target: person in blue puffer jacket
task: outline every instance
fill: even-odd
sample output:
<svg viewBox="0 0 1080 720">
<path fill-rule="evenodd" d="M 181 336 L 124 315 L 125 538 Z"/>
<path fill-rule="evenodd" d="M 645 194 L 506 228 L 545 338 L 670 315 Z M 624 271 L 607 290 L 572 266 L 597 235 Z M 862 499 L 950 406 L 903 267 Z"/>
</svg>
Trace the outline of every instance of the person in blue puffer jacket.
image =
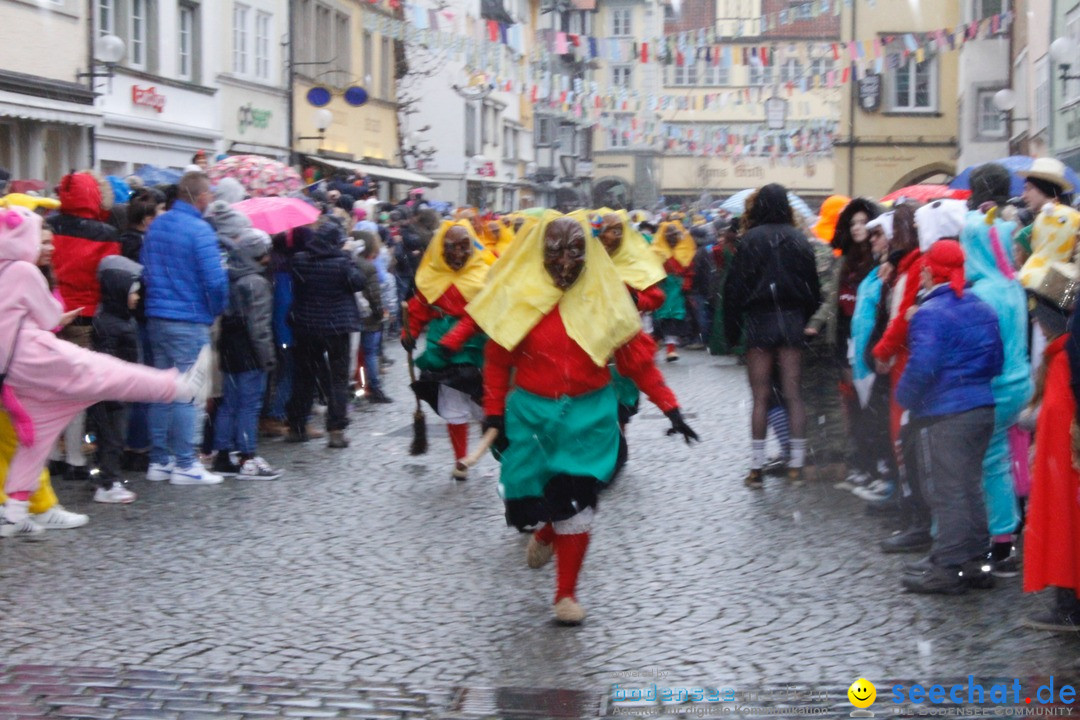
<svg viewBox="0 0 1080 720">
<path fill-rule="evenodd" d="M 145 313 L 154 366 L 161 369 L 174 368 L 184 371 L 193 365 L 201 350 L 209 341 L 209 327 L 227 306 L 229 294 L 228 278 L 218 237 L 203 215 L 213 199 L 208 177 L 202 172 L 189 172 L 182 177 L 178 186 L 178 195 L 170 210 L 155 219 L 146 233 L 141 253 L 146 288 Z M 197 412 L 191 402 L 152 405 L 147 417 L 152 443 L 147 479 L 154 481 L 168 480 L 174 484 L 213 484 L 222 482 L 222 477 L 209 472 L 197 461 L 193 444 Z"/>
<path fill-rule="evenodd" d="M 1005 578 L 1020 573 L 1012 542 L 1020 517 L 1015 487 L 1009 434 L 1029 400 L 1033 389 L 1027 342 L 1028 316 L 1026 295 L 1016 276 L 1009 250 L 1015 225 L 997 218 L 998 210 L 1008 201 L 1011 181 L 1009 172 L 998 164 L 990 163 L 974 169 L 970 181 L 973 193 L 968 202 L 970 210 L 960 241 L 966 257 L 965 272 L 974 294 L 993 308 L 997 316 L 1004 349 L 1004 365 L 1002 373 L 993 381 L 992 388 L 995 401 L 995 429 L 983 464 L 983 482 L 990 534 L 993 541 L 991 562 L 994 574 Z"/>
<path fill-rule="evenodd" d="M 993 309 L 971 292 L 965 292 L 964 252 L 956 240 L 937 240 L 926 254 L 921 279 L 925 295 L 910 319 L 908 335 L 910 359 L 896 389 L 897 402 L 909 412 L 920 461 L 923 493 L 931 507 L 935 530 L 930 557 L 907 568 L 902 585 L 911 592 L 961 594 L 971 587 L 993 587 L 993 578 L 986 558 L 990 545 L 982 479 L 983 460 L 995 427 L 993 381 L 1003 370 L 1004 354 L 998 319 Z"/>
</svg>

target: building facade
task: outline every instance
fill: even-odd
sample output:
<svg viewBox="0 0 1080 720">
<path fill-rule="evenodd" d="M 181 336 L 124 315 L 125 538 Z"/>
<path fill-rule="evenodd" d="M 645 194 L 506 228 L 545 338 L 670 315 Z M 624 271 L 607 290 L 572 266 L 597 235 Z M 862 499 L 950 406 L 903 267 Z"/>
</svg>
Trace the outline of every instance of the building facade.
<svg viewBox="0 0 1080 720">
<path fill-rule="evenodd" d="M 1009 128 L 1008 115 L 1000 110 L 995 103 L 995 93 L 1010 86 L 1012 68 L 1010 51 L 1014 28 L 1012 22 L 999 22 L 997 33 L 990 29 L 964 44 L 959 53 L 959 83 L 958 112 L 960 149 L 958 163 L 960 169 L 1005 157 L 1009 154 Z M 963 23 L 982 22 L 1009 9 L 1007 0 L 965 0 Z"/>
<path fill-rule="evenodd" d="M 1064 63 L 1048 55 L 1046 61 L 1046 71 L 1049 77 L 1051 113 L 1050 123 L 1051 153 L 1076 170 L 1080 170 L 1080 79 L 1061 80 L 1062 63 L 1069 66 L 1068 75 L 1077 75 L 1080 70 L 1080 50 Z M 1053 20 L 1051 28 L 1052 39 L 1068 37 L 1080 48 L 1080 0 L 1057 0 L 1053 4 Z"/>
<path fill-rule="evenodd" d="M 891 191 L 915 183 L 947 179 L 956 173 L 959 148 L 959 88 L 958 53 L 945 48 L 920 50 L 901 39 L 910 35 L 912 42 L 943 28 L 957 28 L 962 20 L 960 3 L 949 2 L 911 4 L 908 0 L 879 0 L 875 3 L 856 3 L 844 6 L 841 18 L 842 40 L 866 42 L 894 38 L 883 50 L 884 73 L 870 73 L 872 79 L 842 84 L 842 111 L 835 155 L 837 192 L 851 196 L 881 197 Z M 849 73 L 858 72 L 858 62 L 849 60 Z"/>
<path fill-rule="evenodd" d="M 1051 60 L 1048 55 L 1051 36 L 1052 6 L 1051 0 L 1015 0 L 1011 50 L 1012 71 L 1010 81 L 1016 105 L 1006 116 L 1010 155 L 1044 156 L 1050 153 L 1051 81 Z"/>
<path fill-rule="evenodd" d="M 76 73 L 89 71 L 92 61 L 87 2 L 82 0 L 0 0 L 0 120 L 0 166 L 9 170 L 14 179 L 39 180 L 52 187 L 69 169 L 90 167 L 93 163 L 93 132 L 101 126 L 101 112 L 95 107 L 92 78 L 77 78 Z"/>
<path fill-rule="evenodd" d="M 370 3 L 359 0 L 292 0 L 292 102 L 291 145 L 295 157 L 317 177 L 340 172 L 350 174 L 359 172 L 378 179 L 385 200 L 397 196 L 414 184 L 430 183 L 429 179 L 404 170 L 400 162 L 397 87 L 404 57 L 400 41 L 392 38 L 386 22 L 401 18 L 400 11 L 386 2 Z M 319 127 L 324 118 L 330 118 L 325 128 Z"/>
<path fill-rule="evenodd" d="M 601 13 L 613 33 L 635 37 L 635 28 L 663 28 L 663 38 L 654 42 L 646 63 L 639 52 L 630 64 L 609 66 L 613 84 L 640 99 L 631 112 L 612 112 L 598 130 L 596 158 L 597 186 L 610 202 L 624 197 L 631 206 L 706 204 L 746 188 L 779 181 L 813 202 L 831 194 L 834 182 L 832 141 L 840 111 L 840 94 L 835 82 L 824 82 L 833 72 L 832 44 L 839 40 L 839 18 L 831 12 L 800 16 L 789 3 L 775 0 L 685 0 L 676 6 L 670 3 L 628 2 Z"/>
<path fill-rule="evenodd" d="M 257 154 L 288 162 L 291 148 L 288 137 L 288 80 L 287 67 L 289 8 L 288 0 L 231 0 L 214 3 L 218 25 L 228 29 L 219 48 L 220 56 L 216 81 L 221 118 L 222 151 L 228 154 Z"/>
<path fill-rule="evenodd" d="M 220 4 L 190 0 L 95 0 L 93 26 L 95 37 L 115 35 L 125 43 L 125 53 L 112 78 L 97 82 L 98 104 L 104 118 L 95 143 L 99 168 L 106 174 L 125 176 L 144 165 L 181 169 L 189 165 L 195 152 L 205 149 L 211 156 L 221 149 L 222 125 L 217 82 L 225 27 L 220 22 Z"/>
<path fill-rule="evenodd" d="M 409 167 L 440 183 L 428 196 L 455 205 L 510 211 L 530 206 L 534 200 L 530 184 L 524 178 L 527 165 L 533 160 L 532 131 L 532 108 L 524 94 L 506 86 L 507 79 L 518 80 L 532 37 L 531 31 L 538 5 L 528 0 L 510 0 L 503 2 L 472 0 L 421 0 L 419 7 L 435 16 L 437 30 L 478 44 L 487 40 L 487 21 L 502 23 L 508 30 L 507 44 L 487 44 L 498 52 L 505 69 L 503 78 L 492 72 L 467 66 L 468 51 L 459 55 L 448 48 L 422 47 L 417 42 L 406 47 L 409 71 L 401 81 L 403 135 L 416 152 Z"/>
</svg>

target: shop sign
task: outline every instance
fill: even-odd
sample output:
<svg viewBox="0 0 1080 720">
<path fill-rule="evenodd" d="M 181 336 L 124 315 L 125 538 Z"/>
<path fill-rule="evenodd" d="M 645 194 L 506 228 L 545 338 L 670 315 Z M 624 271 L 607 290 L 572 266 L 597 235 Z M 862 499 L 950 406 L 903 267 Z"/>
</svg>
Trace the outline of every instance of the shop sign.
<svg viewBox="0 0 1080 720">
<path fill-rule="evenodd" d="M 132 85 L 132 105 L 152 108 L 159 113 L 163 112 L 166 101 L 166 97 L 156 91 L 156 87 L 153 86 L 144 88 L 137 85 Z"/>
<path fill-rule="evenodd" d="M 880 109 L 882 97 L 882 92 L 881 75 L 873 74 L 868 74 L 858 82 L 858 91 L 860 107 L 867 112 L 875 112 Z"/>
<path fill-rule="evenodd" d="M 239 131 L 242 135 L 247 128 L 262 129 L 268 128 L 273 113 L 269 110 L 254 108 L 252 104 L 248 103 L 238 109 L 238 121 Z"/>
<path fill-rule="evenodd" d="M 494 178 L 496 174 L 495 162 L 487 162 L 480 165 L 476 170 L 476 174 L 481 177 Z"/>
</svg>

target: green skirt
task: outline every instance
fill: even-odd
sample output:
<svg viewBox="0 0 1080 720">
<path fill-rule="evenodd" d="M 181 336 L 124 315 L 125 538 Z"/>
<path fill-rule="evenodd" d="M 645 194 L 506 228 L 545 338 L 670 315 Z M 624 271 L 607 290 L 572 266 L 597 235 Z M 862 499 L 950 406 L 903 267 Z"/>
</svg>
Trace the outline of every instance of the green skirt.
<svg viewBox="0 0 1080 720">
<path fill-rule="evenodd" d="M 640 392 L 634 382 L 617 371 L 614 364 L 610 364 L 609 368 L 612 378 L 612 386 L 615 392 L 618 405 L 619 424 L 626 424 L 632 416 L 638 412 L 640 397 Z"/>
<path fill-rule="evenodd" d="M 685 320 L 687 316 L 686 302 L 683 291 L 683 279 L 677 275 L 668 275 L 660 285 L 665 294 L 665 300 L 662 306 L 652 313 L 656 321 L 668 320 Z"/>
<path fill-rule="evenodd" d="M 545 522 L 567 519 L 587 507 L 595 507 L 598 487 L 609 482 L 615 470 L 620 442 L 615 391 L 611 385 L 577 397 L 544 398 L 516 387 L 506 398 L 505 431 L 508 444 L 502 455 L 499 491 L 505 504 L 508 523 L 521 528 Z"/>
</svg>

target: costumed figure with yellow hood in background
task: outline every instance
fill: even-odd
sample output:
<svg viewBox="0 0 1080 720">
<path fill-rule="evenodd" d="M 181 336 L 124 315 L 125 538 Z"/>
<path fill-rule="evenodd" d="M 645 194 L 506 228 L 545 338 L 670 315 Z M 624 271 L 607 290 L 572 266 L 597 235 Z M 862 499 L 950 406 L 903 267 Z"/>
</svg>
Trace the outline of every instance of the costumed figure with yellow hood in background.
<svg viewBox="0 0 1080 720">
<path fill-rule="evenodd" d="M 618 371 L 641 387 L 673 423 L 668 434 L 681 433 L 688 443 L 698 437 L 683 419 L 676 401 L 652 361 L 652 346 L 641 334 L 640 318 L 614 265 L 587 226 L 575 219 L 550 210 L 502 256 L 487 285 L 467 308 L 470 315 L 490 339 L 484 355 L 484 428 L 497 430 L 502 437 L 500 488 L 508 523 L 520 529 L 541 526 L 530 539 L 526 555 L 527 565 L 537 569 L 556 557 L 555 617 L 562 623 L 578 624 L 586 613 L 576 598 L 577 579 L 589 542 L 589 533 L 600 487 L 609 481 L 615 470 L 619 445 L 617 406 L 608 363 L 613 356 Z"/>
<path fill-rule="evenodd" d="M 415 363 L 422 373 L 413 388 L 419 398 L 425 401 L 445 420 L 456 461 L 452 476 L 455 480 L 466 480 L 468 470 L 462 462 L 468 453 L 469 422 L 481 420 L 483 416 L 480 405 L 483 396 L 481 371 L 486 336 L 475 331 L 475 326 L 465 313 L 465 306 L 481 291 L 490 268 L 476 248 L 478 242 L 470 224 L 464 221 L 445 221 L 436 233 L 421 259 L 415 279 L 417 291 L 408 304 L 408 319 L 402 330 L 402 345 L 409 351 L 415 349 L 417 337 L 426 329 L 426 347 Z M 468 338 L 453 351 L 439 341 L 462 324 L 460 331 Z"/>
<path fill-rule="evenodd" d="M 666 361 L 671 362 L 679 359 L 676 348 L 678 342 L 686 333 L 687 306 L 685 293 L 691 286 L 693 274 L 692 263 L 697 247 L 689 233 L 679 221 L 668 221 L 660 224 L 652 249 L 662 259 L 667 276 L 662 286 L 666 301 L 652 314 L 666 347 Z"/>
</svg>

